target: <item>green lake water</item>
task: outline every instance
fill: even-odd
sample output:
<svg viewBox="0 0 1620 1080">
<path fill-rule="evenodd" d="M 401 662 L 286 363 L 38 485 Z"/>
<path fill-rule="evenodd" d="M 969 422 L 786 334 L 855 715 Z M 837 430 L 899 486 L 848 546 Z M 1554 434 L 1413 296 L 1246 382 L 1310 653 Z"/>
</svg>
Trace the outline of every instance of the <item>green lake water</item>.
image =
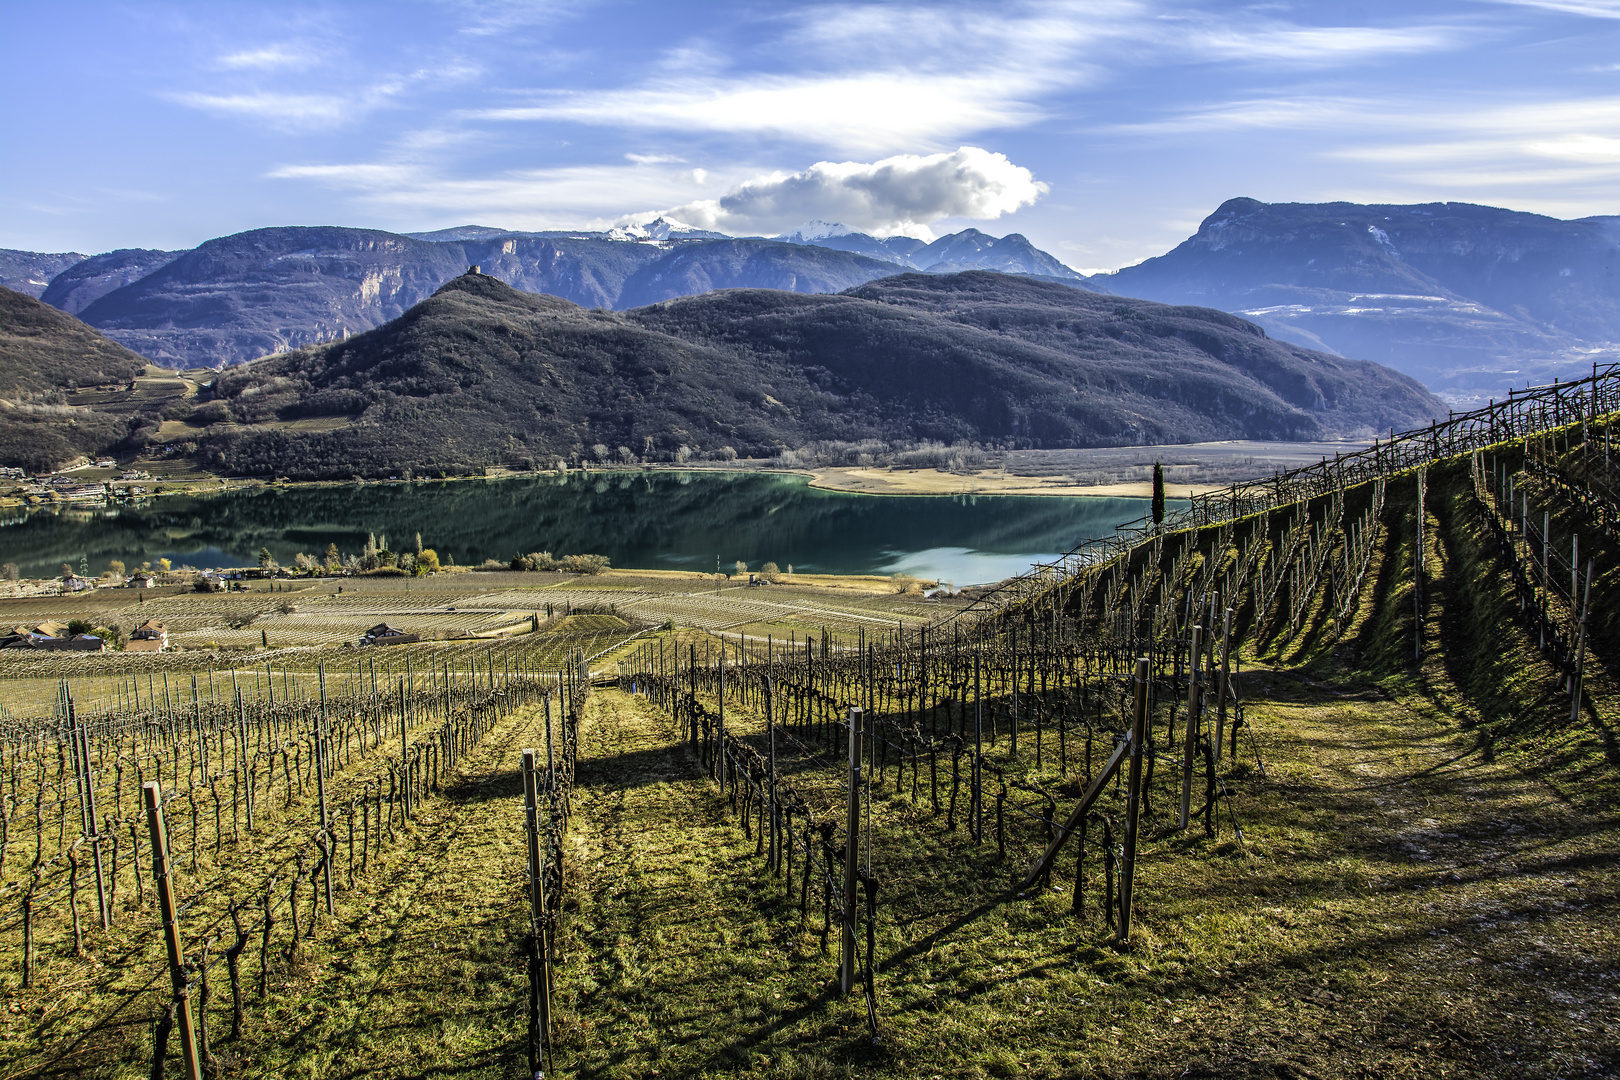
<svg viewBox="0 0 1620 1080">
<path fill-rule="evenodd" d="M 286 565 L 298 551 L 319 557 L 334 542 L 345 555 L 360 551 L 369 532 L 386 536 L 393 550 L 412 550 L 419 531 L 424 545 L 464 566 L 534 551 L 604 554 L 618 567 L 713 571 L 717 561 L 729 573 L 738 559 L 756 569 L 768 560 L 807 573 L 907 573 L 964 584 L 998 580 L 1067 551 L 1086 538 L 1107 535 L 1146 512 L 1145 499 L 1006 496 L 870 496 L 813 489 L 802 476 L 753 473 L 614 472 L 480 481 L 450 481 L 246 490 L 205 497 L 169 496 L 141 504 L 20 513 L 0 523 L 0 561 L 17 563 L 25 576 L 53 576 L 64 561 L 98 574 L 114 558 L 131 565 L 167 556 L 177 566 L 250 566 L 265 547 Z"/>
</svg>

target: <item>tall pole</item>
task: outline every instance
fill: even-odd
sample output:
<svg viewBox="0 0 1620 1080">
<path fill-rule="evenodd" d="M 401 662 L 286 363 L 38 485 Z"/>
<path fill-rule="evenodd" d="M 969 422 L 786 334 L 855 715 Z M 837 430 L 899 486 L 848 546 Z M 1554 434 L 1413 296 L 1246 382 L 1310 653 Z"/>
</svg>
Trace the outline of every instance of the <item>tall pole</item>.
<svg viewBox="0 0 1620 1080">
<path fill-rule="evenodd" d="M 767 866 L 774 873 L 778 868 L 780 856 L 778 845 L 777 774 L 774 714 L 774 680 L 768 665 L 765 690 L 765 705 L 768 739 L 768 780 L 769 846 Z"/>
<path fill-rule="evenodd" d="M 1135 715 L 1132 729 L 1123 858 L 1119 894 L 1120 917 L 1117 943 L 1123 946 L 1129 944 L 1142 780 L 1142 767 L 1147 715 L 1147 702 L 1150 661 L 1144 656 L 1136 660 L 1135 681 Z"/>
<path fill-rule="evenodd" d="M 848 776 L 844 887 L 843 891 L 840 980 L 841 992 L 847 994 L 855 987 L 855 947 L 856 894 L 860 840 L 860 795 L 863 711 L 858 707 L 848 710 Z"/>
<path fill-rule="evenodd" d="M 1218 697 L 1215 734 L 1213 751 L 1215 763 L 1219 764 L 1227 714 L 1227 702 L 1229 679 L 1229 642 L 1233 609 L 1227 608 L 1224 613 L 1221 643 L 1221 655 L 1218 682 Z"/>
<path fill-rule="evenodd" d="M 537 750 L 525 748 L 522 752 L 522 773 L 524 792 L 531 908 L 531 1003 L 534 1052 L 531 1056 L 531 1071 L 538 1076 L 541 1066 L 539 1059 L 542 1052 L 550 1059 L 550 980 L 549 949 L 546 938 L 545 904 L 538 821 L 538 785 L 536 773 Z"/>
<path fill-rule="evenodd" d="M 981 682 L 981 650 L 976 646 L 974 656 L 974 751 L 972 781 L 972 832 L 975 843 L 982 842 L 982 820 L 983 816 L 982 793 L 982 705 Z"/>
<path fill-rule="evenodd" d="M 401 754 L 401 777 L 407 780 L 403 785 L 404 812 L 408 819 L 411 813 L 411 786 L 408 780 L 409 772 L 408 765 L 408 732 L 406 708 L 406 686 L 404 678 L 400 678 L 398 683 L 400 700 L 399 727 Z"/>
<path fill-rule="evenodd" d="M 327 758 L 328 748 L 326 744 L 325 731 L 327 716 L 326 691 L 324 675 L 324 662 L 318 666 L 320 710 L 314 724 L 314 751 L 320 818 L 320 831 L 323 838 L 322 853 L 325 906 L 329 916 L 335 915 L 332 879 L 332 864 L 335 852 L 335 843 L 331 832 L 326 789 Z"/>
<path fill-rule="evenodd" d="M 1195 624 L 1191 630 L 1188 672 L 1187 709 L 1183 764 L 1183 779 L 1179 823 L 1181 830 L 1189 826 L 1194 757 L 1200 721 L 1201 704 L 1200 685 L 1200 655 L 1202 640 L 1202 627 Z"/>
<path fill-rule="evenodd" d="M 153 878 L 158 894 L 171 978 L 171 989 L 176 1007 L 187 1080 L 201 1080 L 201 1071 L 177 919 L 177 910 L 170 873 L 169 850 L 159 785 L 155 780 L 143 784 L 143 801 L 147 817 L 153 861 Z"/>
</svg>

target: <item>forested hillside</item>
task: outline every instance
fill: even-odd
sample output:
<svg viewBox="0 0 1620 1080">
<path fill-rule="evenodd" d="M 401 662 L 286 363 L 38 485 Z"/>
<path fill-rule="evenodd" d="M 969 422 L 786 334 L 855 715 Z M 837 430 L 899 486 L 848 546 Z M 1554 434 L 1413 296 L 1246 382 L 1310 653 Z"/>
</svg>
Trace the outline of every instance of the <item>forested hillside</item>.
<svg viewBox="0 0 1620 1080">
<path fill-rule="evenodd" d="M 1069 287 L 980 272 L 949 276 L 906 275 L 830 297 L 741 289 L 670 301 L 621 314 L 586 310 L 557 298 L 519 293 L 488 275 L 460 276 L 395 322 L 347 340 L 222 372 L 193 418 L 205 463 L 228 471 L 309 476 L 389 475 L 403 471 L 459 473 L 492 464 L 549 465 L 558 459 L 677 460 L 689 456 L 768 456 L 818 440 L 939 440 L 1026 447 L 1086 446 L 1228 438 L 1311 438 L 1421 423 L 1441 406 L 1415 382 L 1377 365 L 1333 358 L 1270 340 L 1251 325 L 1221 313 L 1095 296 Z"/>
</svg>

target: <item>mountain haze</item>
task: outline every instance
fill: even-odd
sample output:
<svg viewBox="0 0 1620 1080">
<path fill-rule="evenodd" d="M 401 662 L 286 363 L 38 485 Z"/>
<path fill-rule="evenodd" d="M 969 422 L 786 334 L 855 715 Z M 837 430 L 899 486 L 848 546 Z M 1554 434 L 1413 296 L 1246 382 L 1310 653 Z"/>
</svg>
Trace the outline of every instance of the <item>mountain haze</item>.
<svg viewBox="0 0 1620 1080">
<path fill-rule="evenodd" d="M 1214 306 L 1254 320 L 1278 337 L 1394 366 L 1456 401 L 1470 402 L 1590 364 L 1595 357 L 1620 355 L 1620 231 L 1613 217 L 1570 221 L 1463 203 L 1413 205 L 1267 204 L 1251 199 L 1232 199 L 1206 218 L 1195 235 L 1167 254 L 1092 280 L 1118 293 L 1169 302 Z"/>
</svg>

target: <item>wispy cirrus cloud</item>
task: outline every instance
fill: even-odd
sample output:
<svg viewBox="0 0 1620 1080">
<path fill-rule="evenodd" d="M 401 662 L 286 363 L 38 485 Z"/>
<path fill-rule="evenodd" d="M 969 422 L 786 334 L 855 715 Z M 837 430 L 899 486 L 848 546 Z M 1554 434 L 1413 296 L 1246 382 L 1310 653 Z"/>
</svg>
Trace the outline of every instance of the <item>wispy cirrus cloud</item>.
<svg viewBox="0 0 1620 1080">
<path fill-rule="evenodd" d="M 584 165 L 529 169 L 510 169 L 479 177 L 454 177 L 429 164 L 405 162 L 279 166 L 266 175 L 273 179 L 307 181 L 354 196 L 370 207 L 381 207 L 426 226 L 456 225 L 474 217 L 496 219 L 504 226 L 527 229 L 560 228 L 604 228 L 623 217 L 626 206 L 665 206 L 702 193 L 708 176 L 694 177 L 694 170 L 673 167 L 674 163 Z"/>
<path fill-rule="evenodd" d="M 219 57 L 216 63 L 221 67 L 229 69 L 298 69 L 310 67 L 316 60 L 318 54 L 312 49 L 299 45 L 277 43 L 228 53 Z"/>
<path fill-rule="evenodd" d="M 399 82 L 389 82 L 352 91 L 304 94 L 262 90 L 233 93 L 208 93 L 196 91 L 169 95 L 171 99 L 193 108 L 217 114 L 252 119 L 282 130 L 299 130 L 336 127 L 358 122 L 396 97 L 404 86 Z"/>
<path fill-rule="evenodd" d="M 475 121 L 558 122 L 631 130 L 763 136 L 861 151 L 944 147 L 982 131 L 1026 127 L 1057 114 L 1053 98 L 1103 81 L 1122 67 L 1156 62 L 1265 64 L 1277 67 L 1317 67 L 1457 48 L 1473 31 L 1466 26 L 1431 23 L 1402 27 L 1306 27 L 1270 18 L 1163 13 L 1136 0 L 1091 4 L 1016 5 L 991 12 L 906 5 L 842 5 L 788 16 L 788 31 L 770 43 L 766 59 L 743 57 L 729 65 L 689 43 L 672 48 L 649 76 L 624 84 L 589 90 L 515 90 L 518 103 L 472 112 Z M 768 61 L 786 50 L 798 58 L 790 75 Z"/>
<path fill-rule="evenodd" d="M 1504 5 L 1531 8 L 1568 14 L 1598 18 L 1620 19 L 1620 0 L 1488 0 L 1488 2 Z"/>
</svg>

